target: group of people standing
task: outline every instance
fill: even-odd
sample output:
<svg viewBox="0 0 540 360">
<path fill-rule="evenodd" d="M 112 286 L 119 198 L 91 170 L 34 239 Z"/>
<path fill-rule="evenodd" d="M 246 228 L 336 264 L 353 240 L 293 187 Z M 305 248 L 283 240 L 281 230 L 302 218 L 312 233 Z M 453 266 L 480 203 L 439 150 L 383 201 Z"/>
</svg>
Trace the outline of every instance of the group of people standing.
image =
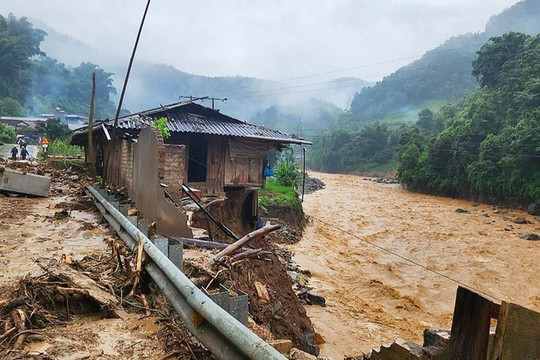
<svg viewBox="0 0 540 360">
<path fill-rule="evenodd" d="M 19 144 L 20 148 L 20 152 L 21 160 L 26 160 L 26 159 L 29 154 L 29 153 L 26 147 L 26 143 L 21 143 Z M 17 159 L 17 155 L 19 152 L 19 150 L 15 144 L 11 150 L 11 156 L 12 160 L 16 160 Z"/>
<path fill-rule="evenodd" d="M 20 159 L 22 160 L 26 160 L 29 155 L 29 153 L 27 149 L 27 144 L 25 140 L 21 138 L 18 142 L 20 149 L 15 144 L 11 150 L 11 159 L 13 160 L 17 160 L 17 156 L 20 151 Z M 49 140 L 45 137 L 44 137 L 41 142 L 42 142 L 43 153 L 45 154 L 48 152 L 48 148 Z"/>
</svg>

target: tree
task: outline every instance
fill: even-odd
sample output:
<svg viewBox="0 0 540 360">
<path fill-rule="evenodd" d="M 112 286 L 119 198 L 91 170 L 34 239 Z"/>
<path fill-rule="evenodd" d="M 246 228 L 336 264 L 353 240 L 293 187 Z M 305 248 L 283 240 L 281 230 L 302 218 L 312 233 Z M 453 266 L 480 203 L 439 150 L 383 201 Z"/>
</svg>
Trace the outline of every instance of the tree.
<svg viewBox="0 0 540 360">
<path fill-rule="evenodd" d="M 0 99 L 0 115 L 5 116 L 15 116 L 17 117 L 26 115 L 24 109 L 17 100 L 14 99 L 9 97 L 4 97 L 6 98 Z"/>
<path fill-rule="evenodd" d="M 489 42 L 483 45 L 477 53 L 477 57 L 472 64 L 473 69 L 472 74 L 475 76 L 482 86 L 495 86 L 498 82 L 498 77 L 505 63 L 515 57 L 524 47 L 528 40 L 530 40 L 530 36 L 520 33 L 510 32 L 500 37 L 494 37 L 490 38 Z"/>
<path fill-rule="evenodd" d="M 6 142 L 4 143 L 12 142 L 15 138 L 16 134 L 15 131 L 6 125 L 2 123 L 0 123 L 0 142 Z"/>
<path fill-rule="evenodd" d="M 36 126 L 36 130 L 38 130 L 46 134 L 50 140 L 61 139 L 65 138 L 70 131 L 68 126 L 62 123 L 57 119 L 50 118 L 43 122 L 43 121 L 38 122 Z"/>
<path fill-rule="evenodd" d="M 34 29 L 31 23 L 25 18 L 17 19 L 14 15 L 10 14 L 7 19 L 0 15 L 0 99 L 9 97 L 23 103 L 31 92 L 33 76 L 30 69 L 31 65 L 31 58 L 34 56 L 43 56 L 44 54 L 39 47 L 46 34 L 43 30 Z"/>
</svg>

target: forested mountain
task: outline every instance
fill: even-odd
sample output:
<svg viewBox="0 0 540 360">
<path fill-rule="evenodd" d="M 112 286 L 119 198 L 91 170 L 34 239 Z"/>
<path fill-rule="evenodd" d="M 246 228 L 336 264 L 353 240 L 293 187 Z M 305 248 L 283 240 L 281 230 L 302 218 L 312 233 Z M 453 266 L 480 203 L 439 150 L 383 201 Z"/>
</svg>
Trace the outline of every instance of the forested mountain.
<svg viewBox="0 0 540 360">
<path fill-rule="evenodd" d="M 446 195 L 464 197 L 474 196 L 484 200 L 526 203 L 540 201 L 540 35 L 532 36 L 519 33 L 508 33 L 501 37 L 493 38 L 480 49 L 473 63 L 473 72 L 478 76 L 481 87 L 472 94 L 455 105 L 446 107 L 403 136 L 398 173 L 399 179 L 411 189 Z M 442 131 L 434 129 L 442 125 Z"/>
<path fill-rule="evenodd" d="M 533 35 L 540 32 L 540 0 L 524 0 L 490 19 L 484 32 L 475 34 L 468 34 L 455 37 L 450 39 L 440 46 L 428 52 L 420 59 L 400 69 L 372 87 L 364 88 L 360 93 L 356 94 L 351 104 L 352 122 L 370 122 L 384 119 L 389 116 L 400 119 L 410 123 L 421 108 L 426 106 L 435 108 L 447 102 L 454 101 L 473 91 L 477 85 L 476 79 L 471 73 L 472 69 L 471 64 L 475 56 L 476 51 L 491 37 L 498 36 L 510 31 L 515 31 Z"/>
<path fill-rule="evenodd" d="M 40 44 L 45 37 L 46 33 L 40 30 L 33 28 L 32 24 L 25 19 L 18 19 L 11 15 L 7 18 L 0 16 L 0 114 L 22 115 L 25 111 L 21 105 L 24 104 L 32 90 L 33 86 L 32 63 L 31 57 L 44 55 L 40 48 Z"/>
<path fill-rule="evenodd" d="M 76 67 L 68 67 L 54 59 L 46 56 L 39 46 L 47 35 L 44 31 L 36 28 L 25 18 L 18 18 L 10 14 L 7 18 L 0 16 L 0 115 L 22 116 L 28 114 L 51 113 L 56 107 L 60 107 L 68 113 L 87 114 L 91 91 L 91 73 L 96 72 L 96 116 L 106 116 L 114 111 L 114 105 L 110 99 L 110 95 L 115 93 L 115 89 L 112 84 L 112 73 L 106 72 L 97 65 L 85 61 Z"/>
</svg>

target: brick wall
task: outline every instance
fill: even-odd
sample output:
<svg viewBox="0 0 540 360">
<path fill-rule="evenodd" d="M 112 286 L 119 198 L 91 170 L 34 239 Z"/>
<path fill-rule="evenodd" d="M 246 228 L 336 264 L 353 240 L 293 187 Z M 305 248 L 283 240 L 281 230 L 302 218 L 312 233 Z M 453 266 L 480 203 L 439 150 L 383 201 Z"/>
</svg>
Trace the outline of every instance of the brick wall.
<svg viewBox="0 0 540 360">
<path fill-rule="evenodd" d="M 134 142 L 123 140 L 121 146 L 121 155 L 120 153 L 121 159 L 121 185 L 127 187 L 129 191 L 132 189 L 133 181 L 133 160 L 134 162 L 133 146 Z"/>
<path fill-rule="evenodd" d="M 186 145 L 181 145 L 165 144 L 164 147 L 165 152 L 164 161 L 164 173 L 163 182 L 169 185 L 169 192 L 176 195 L 181 195 L 181 186 L 186 177 L 187 164 L 186 163 Z"/>
</svg>

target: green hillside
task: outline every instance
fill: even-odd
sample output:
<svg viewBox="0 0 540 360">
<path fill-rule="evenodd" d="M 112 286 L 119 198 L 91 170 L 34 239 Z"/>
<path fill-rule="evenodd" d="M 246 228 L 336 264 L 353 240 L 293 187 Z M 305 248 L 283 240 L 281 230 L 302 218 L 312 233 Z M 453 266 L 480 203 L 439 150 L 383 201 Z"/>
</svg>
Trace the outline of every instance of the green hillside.
<svg viewBox="0 0 540 360">
<path fill-rule="evenodd" d="M 473 91 L 477 85 L 476 79 L 472 74 L 471 64 L 477 51 L 490 37 L 499 36 L 509 31 L 514 31 L 532 34 L 540 33 L 540 2 L 536 0 L 524 0 L 490 19 L 484 32 L 475 34 L 469 34 L 453 37 L 440 46 L 428 52 L 420 59 L 398 70 L 373 86 L 365 89 L 356 94 L 351 104 L 351 111 L 354 115 L 351 120 L 357 122 L 370 122 L 384 119 L 388 117 L 393 119 L 400 118 L 410 121 L 411 115 L 416 113 L 427 104 L 434 110 L 442 103 L 454 101 Z"/>
<path fill-rule="evenodd" d="M 519 33 L 508 33 L 501 37 L 493 38 L 481 48 L 473 64 L 473 71 L 478 75 L 481 87 L 470 96 L 427 119 L 422 126 L 418 126 L 403 136 L 398 175 L 400 180 L 411 189 L 433 193 L 461 197 L 476 197 L 482 200 L 511 202 L 523 204 L 540 201 L 540 35 L 532 36 Z M 440 131 L 425 131 L 435 124 L 435 119 L 439 120 Z"/>
</svg>

